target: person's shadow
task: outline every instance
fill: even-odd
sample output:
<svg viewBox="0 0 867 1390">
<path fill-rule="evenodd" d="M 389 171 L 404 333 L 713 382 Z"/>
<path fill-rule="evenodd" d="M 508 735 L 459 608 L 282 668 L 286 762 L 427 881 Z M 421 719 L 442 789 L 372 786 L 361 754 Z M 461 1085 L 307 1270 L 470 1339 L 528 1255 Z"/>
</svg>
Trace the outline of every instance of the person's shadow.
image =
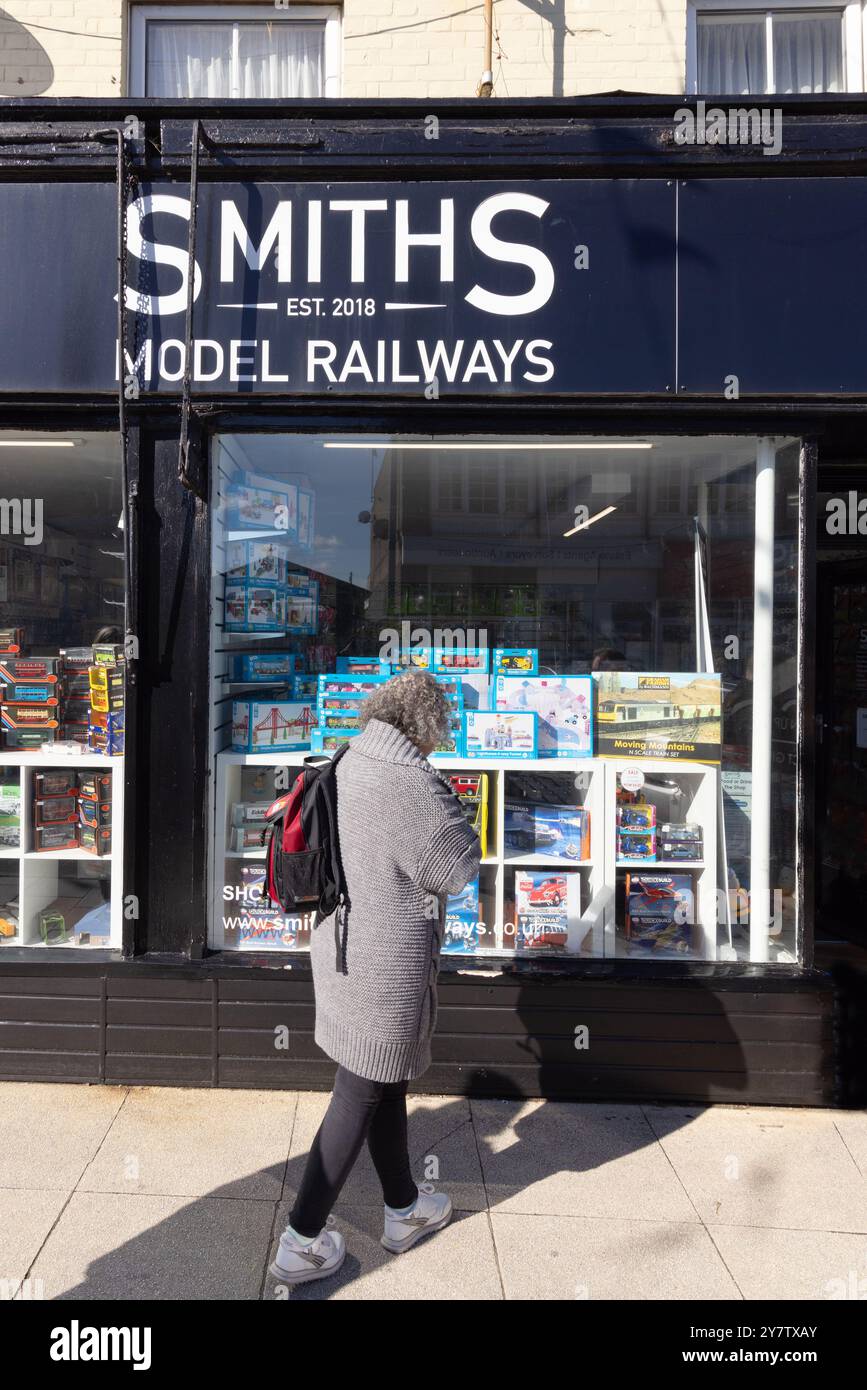
<svg viewBox="0 0 867 1390">
<path fill-rule="evenodd" d="M 673 1189 L 668 1196 L 635 1174 L 613 1208 L 610 1185 L 600 1179 L 606 1164 L 625 1161 L 691 1121 L 705 1102 L 737 1101 L 748 1082 L 743 1052 L 712 988 L 705 992 L 693 981 L 681 993 L 681 1012 L 671 1011 L 668 1038 L 657 987 L 647 993 L 643 1007 L 635 983 L 612 976 L 608 1000 L 586 980 L 541 981 L 512 979 L 458 985 L 442 979 L 432 1067 L 412 1086 L 409 1134 L 412 1170 L 418 1182 L 430 1180 L 451 1194 L 457 1223 L 499 1206 L 536 1189 L 524 1211 L 561 1213 L 572 1198 L 561 1187 L 574 1174 L 583 1215 L 635 1216 L 637 1200 L 648 1220 L 666 1220 L 683 1195 Z M 284 1162 L 234 1180 L 184 1204 L 90 1263 L 85 1278 L 54 1295 L 58 1299 L 261 1299 L 328 1300 L 353 1280 L 370 1275 L 396 1259 L 378 1244 L 382 1229 L 382 1192 L 365 1146 L 333 1213 L 348 1246 L 344 1265 L 334 1277 L 289 1289 L 266 1271 L 292 1206 L 322 1109 L 305 1105 L 301 1096 L 290 1154 Z M 466 1030 L 476 988 L 485 992 L 503 990 L 488 1033 Z M 469 1059 L 461 1072 L 466 1095 L 437 1100 L 445 1084 L 455 1087 L 457 1055 Z M 651 1101 L 670 1106 L 653 1126 L 641 1106 Z M 515 1058 L 508 1066 L 471 1059 L 487 1053 Z M 589 1026 L 589 1046 L 576 1050 L 575 1027 Z M 572 1112 L 560 1101 L 597 1101 Z M 554 1176 L 559 1179 L 557 1195 L 543 1187 Z M 473 1295 L 500 1297 L 496 1287 Z M 130 1210 L 118 1207 L 120 1226 Z M 667 1095 L 664 1062 L 671 1078 Z M 48 1254 L 46 1272 L 57 1257 Z M 547 1094 L 548 1105 L 533 1099 Z"/>
</svg>

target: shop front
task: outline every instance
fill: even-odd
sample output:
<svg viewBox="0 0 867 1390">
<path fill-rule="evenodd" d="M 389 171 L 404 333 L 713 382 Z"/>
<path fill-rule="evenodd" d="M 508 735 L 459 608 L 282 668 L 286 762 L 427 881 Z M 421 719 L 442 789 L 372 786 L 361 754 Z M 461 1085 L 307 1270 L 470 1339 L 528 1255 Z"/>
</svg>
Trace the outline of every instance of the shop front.
<svg viewBox="0 0 867 1390">
<path fill-rule="evenodd" d="M 308 951 L 315 915 L 279 912 L 263 893 L 263 812 L 306 759 L 353 738 L 365 691 L 413 665 L 435 673 L 452 700 L 452 731 L 432 761 L 453 784 L 483 840 L 480 876 L 448 907 L 434 1061 L 422 1089 L 492 1095 L 823 1104 L 850 1099 L 834 973 L 814 963 L 816 467 L 856 462 L 867 375 L 860 268 L 867 181 L 845 173 L 855 114 L 819 98 L 786 111 L 785 167 L 743 149 L 685 149 L 669 140 L 677 102 L 493 103 L 447 105 L 436 119 L 411 103 L 374 111 L 357 102 L 278 114 L 272 106 L 90 105 L 7 103 L 0 166 L 0 238 L 5 280 L 0 362 L 2 775 L 0 1077 L 112 1082 L 327 1088 L 333 1065 L 315 1048 Z"/>
</svg>

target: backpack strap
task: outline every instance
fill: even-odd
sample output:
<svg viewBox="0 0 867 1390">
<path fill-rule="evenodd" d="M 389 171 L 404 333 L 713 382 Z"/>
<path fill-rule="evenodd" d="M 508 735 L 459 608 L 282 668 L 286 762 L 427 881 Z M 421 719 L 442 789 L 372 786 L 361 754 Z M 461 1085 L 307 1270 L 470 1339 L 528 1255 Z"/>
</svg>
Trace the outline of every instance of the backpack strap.
<svg viewBox="0 0 867 1390">
<path fill-rule="evenodd" d="M 338 888 L 338 897 L 335 912 L 335 939 L 336 953 L 335 970 L 344 975 L 348 973 L 347 963 L 348 917 L 350 905 L 340 851 L 337 817 L 337 788 L 334 768 L 350 747 L 348 743 L 339 749 L 331 760 L 333 796 L 324 798 L 329 823 L 328 827 L 332 874 L 334 881 Z"/>
</svg>

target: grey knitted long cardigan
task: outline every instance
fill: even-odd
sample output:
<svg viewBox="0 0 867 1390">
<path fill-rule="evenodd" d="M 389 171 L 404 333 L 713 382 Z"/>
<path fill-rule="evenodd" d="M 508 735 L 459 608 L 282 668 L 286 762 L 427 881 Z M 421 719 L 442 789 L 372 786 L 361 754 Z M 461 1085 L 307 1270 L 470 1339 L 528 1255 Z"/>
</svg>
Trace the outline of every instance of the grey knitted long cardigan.
<svg viewBox="0 0 867 1390">
<path fill-rule="evenodd" d="M 316 1004 L 315 1042 L 334 1060 L 361 1077 L 385 1083 L 417 1077 L 429 1066 L 437 1008 L 436 987 L 447 894 L 460 892 L 478 871 L 481 845 L 450 788 L 410 740 L 391 725 L 372 719 L 341 759 L 336 771 L 339 841 L 350 907 L 344 924 L 335 913 L 317 924 L 312 933 L 311 954 Z"/>
</svg>

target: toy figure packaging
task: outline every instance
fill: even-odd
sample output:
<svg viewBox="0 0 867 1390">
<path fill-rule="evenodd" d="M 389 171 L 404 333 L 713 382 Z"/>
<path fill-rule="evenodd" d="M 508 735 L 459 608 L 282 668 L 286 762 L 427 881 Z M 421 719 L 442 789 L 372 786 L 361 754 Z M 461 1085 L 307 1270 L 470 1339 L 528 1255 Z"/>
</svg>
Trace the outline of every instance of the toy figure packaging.
<svg viewBox="0 0 867 1390">
<path fill-rule="evenodd" d="M 232 750 L 248 752 L 283 751 L 307 751 L 310 746 L 310 732 L 317 722 L 311 706 L 300 702 L 233 700 L 232 731 Z"/>
<path fill-rule="evenodd" d="M 520 870 L 514 872 L 514 895 L 516 918 L 516 932 L 515 943 L 518 951 L 536 954 L 559 953 L 578 950 L 578 923 L 580 916 L 580 874 L 573 872 L 551 874 L 550 870 Z"/>
<path fill-rule="evenodd" d="M 497 758 L 513 760 L 531 759 L 537 757 L 537 717 L 535 713 L 520 712 L 468 711 L 463 714 L 463 756 L 467 758 Z"/>
<path fill-rule="evenodd" d="M 538 715 L 538 756 L 557 758 L 591 757 L 593 748 L 592 683 L 590 676 L 506 676 L 495 677 L 495 705 L 498 710 L 532 710 Z"/>
<path fill-rule="evenodd" d="M 447 897 L 445 913 L 445 922 L 442 951 L 451 954 L 471 954 L 483 943 L 481 932 L 483 924 L 481 911 L 478 875 L 458 894 Z"/>
<path fill-rule="evenodd" d="M 288 565 L 288 547 L 284 543 L 271 540 L 236 540 L 228 543 L 226 560 L 227 566 L 226 574 L 227 580 L 267 585 L 282 586 L 286 584 Z"/>
<path fill-rule="evenodd" d="M 276 587 L 253 585 L 242 582 L 227 582 L 225 586 L 224 623 L 226 632 L 265 633 L 285 633 L 287 629 L 287 602 L 285 593 Z"/>
<path fill-rule="evenodd" d="M 692 879 L 689 874 L 668 874 L 658 873 L 631 873 L 626 876 L 626 937 L 632 954 L 687 954 L 691 944 L 691 927 L 694 921 L 695 905 Z"/>
<path fill-rule="evenodd" d="M 495 648 L 493 654 L 492 672 L 495 676 L 512 674 L 533 675 L 538 674 L 538 649 L 530 648 Z"/>
</svg>

